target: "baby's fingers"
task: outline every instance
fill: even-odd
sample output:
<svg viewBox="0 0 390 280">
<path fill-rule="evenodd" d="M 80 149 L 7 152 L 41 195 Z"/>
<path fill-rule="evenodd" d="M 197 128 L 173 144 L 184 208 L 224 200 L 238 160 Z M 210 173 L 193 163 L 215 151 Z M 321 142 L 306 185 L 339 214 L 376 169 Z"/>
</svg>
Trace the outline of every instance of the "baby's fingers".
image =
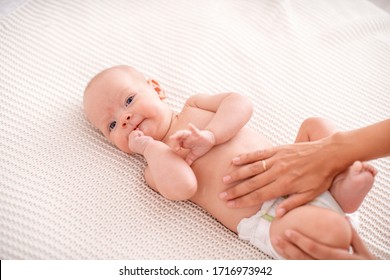
<svg viewBox="0 0 390 280">
<path fill-rule="evenodd" d="M 190 135 L 191 135 L 191 131 L 187 130 L 180 130 L 176 132 L 170 136 L 170 139 L 173 140 L 178 140 L 176 141 L 182 140 L 186 138 Z"/>
<path fill-rule="evenodd" d="M 131 132 L 128 136 L 128 140 L 135 139 L 133 138 L 144 136 L 143 132 L 139 130 L 135 130 Z"/>
<path fill-rule="evenodd" d="M 172 145 L 174 150 L 178 151 L 179 150 L 183 147 L 183 143 L 187 137 L 191 135 L 191 132 L 188 130 L 180 130 L 170 136 L 170 140 L 174 141 L 173 142 Z"/>
<path fill-rule="evenodd" d="M 200 135 L 200 131 L 196 126 L 191 123 L 189 123 L 189 130 L 190 130 L 192 134 L 199 136 Z"/>
</svg>

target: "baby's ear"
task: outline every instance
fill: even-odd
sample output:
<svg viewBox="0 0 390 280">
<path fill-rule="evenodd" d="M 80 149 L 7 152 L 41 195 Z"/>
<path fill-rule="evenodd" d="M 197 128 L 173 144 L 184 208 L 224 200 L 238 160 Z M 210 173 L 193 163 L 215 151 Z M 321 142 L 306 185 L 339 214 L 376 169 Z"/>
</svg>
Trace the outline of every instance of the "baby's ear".
<svg viewBox="0 0 390 280">
<path fill-rule="evenodd" d="M 158 95 L 161 100 L 166 99 L 166 93 L 165 89 L 163 89 L 157 81 L 153 79 L 150 79 L 146 82 L 151 86 L 152 86 L 155 91 L 156 91 Z"/>
</svg>

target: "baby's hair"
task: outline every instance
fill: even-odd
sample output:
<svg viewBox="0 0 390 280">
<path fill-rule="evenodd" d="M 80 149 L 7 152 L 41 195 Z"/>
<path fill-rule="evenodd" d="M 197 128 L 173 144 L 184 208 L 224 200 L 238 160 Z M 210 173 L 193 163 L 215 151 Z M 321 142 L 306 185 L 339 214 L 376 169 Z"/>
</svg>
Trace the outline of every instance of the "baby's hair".
<svg viewBox="0 0 390 280">
<path fill-rule="evenodd" d="M 91 78 L 88 83 L 86 87 L 85 86 L 84 94 L 93 82 L 94 80 L 103 75 L 109 71 L 116 69 L 124 69 L 128 68 L 129 70 L 132 69 L 130 66 L 124 65 L 119 65 L 104 69 Z"/>
<path fill-rule="evenodd" d="M 142 76 L 142 77 L 146 82 L 146 78 L 144 75 L 134 68 L 128 65 L 118 65 L 108 68 L 104 69 L 97 74 L 93 77 L 90 80 L 86 86 L 84 90 L 84 97 L 85 95 L 85 94 L 93 82 L 99 77 L 110 71 L 115 70 L 117 69 L 122 70 L 130 74 L 131 75 L 137 75 Z"/>
</svg>

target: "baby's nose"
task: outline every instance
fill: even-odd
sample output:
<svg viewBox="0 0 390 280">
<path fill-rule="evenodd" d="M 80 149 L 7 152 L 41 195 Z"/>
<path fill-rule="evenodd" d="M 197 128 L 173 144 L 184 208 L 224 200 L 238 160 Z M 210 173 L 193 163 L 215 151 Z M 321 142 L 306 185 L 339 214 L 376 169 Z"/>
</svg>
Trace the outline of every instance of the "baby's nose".
<svg viewBox="0 0 390 280">
<path fill-rule="evenodd" d="M 131 118 L 131 115 L 129 114 L 127 114 L 123 117 L 122 126 L 124 128 L 127 126 L 128 122 Z"/>
</svg>

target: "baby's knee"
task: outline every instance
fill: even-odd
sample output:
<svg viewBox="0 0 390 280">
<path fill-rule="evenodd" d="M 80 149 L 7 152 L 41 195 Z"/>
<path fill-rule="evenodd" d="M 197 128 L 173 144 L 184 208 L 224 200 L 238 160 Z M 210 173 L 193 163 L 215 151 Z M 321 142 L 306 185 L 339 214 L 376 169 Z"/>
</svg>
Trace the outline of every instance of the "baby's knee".
<svg viewBox="0 0 390 280">
<path fill-rule="evenodd" d="M 317 117 L 313 117 L 307 119 L 301 124 L 296 141 L 298 142 L 307 141 L 314 141 L 322 138 L 327 137 L 337 132 L 337 127 L 330 121 L 323 118 Z"/>
<path fill-rule="evenodd" d="M 292 210 L 280 219 L 277 219 L 272 222 L 270 232 L 271 236 L 281 236 L 283 239 L 284 233 L 287 229 L 296 230 L 308 237 L 316 241 L 326 245 L 338 248 L 348 249 L 351 243 L 352 237 L 352 232 L 350 224 L 343 216 L 331 210 L 309 205 L 305 205 Z"/>
<path fill-rule="evenodd" d="M 324 118 L 320 117 L 311 117 L 306 119 L 302 122 L 301 127 L 302 128 L 309 131 L 315 129 L 325 127 L 334 126 L 332 122 Z"/>
</svg>

